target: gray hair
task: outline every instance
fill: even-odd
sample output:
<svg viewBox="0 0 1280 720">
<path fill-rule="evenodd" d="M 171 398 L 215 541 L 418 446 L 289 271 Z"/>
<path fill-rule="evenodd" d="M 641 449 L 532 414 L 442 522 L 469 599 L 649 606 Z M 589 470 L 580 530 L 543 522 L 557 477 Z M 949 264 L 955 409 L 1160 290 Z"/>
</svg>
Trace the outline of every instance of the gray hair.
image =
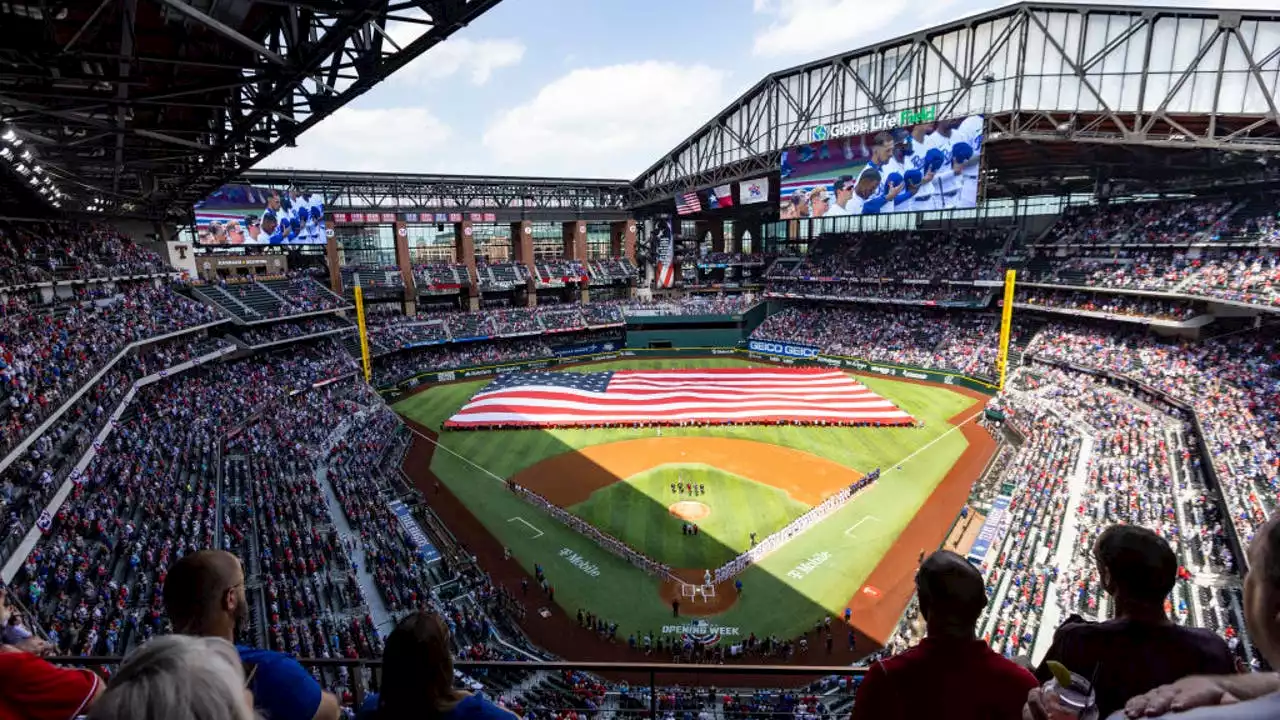
<svg viewBox="0 0 1280 720">
<path fill-rule="evenodd" d="M 103 694 L 94 704 L 89 715 L 90 720 L 255 720 L 257 716 L 246 696 L 244 671 L 237 652 L 231 644 L 221 638 L 168 635 L 150 641 L 127 656 Z"/>
</svg>

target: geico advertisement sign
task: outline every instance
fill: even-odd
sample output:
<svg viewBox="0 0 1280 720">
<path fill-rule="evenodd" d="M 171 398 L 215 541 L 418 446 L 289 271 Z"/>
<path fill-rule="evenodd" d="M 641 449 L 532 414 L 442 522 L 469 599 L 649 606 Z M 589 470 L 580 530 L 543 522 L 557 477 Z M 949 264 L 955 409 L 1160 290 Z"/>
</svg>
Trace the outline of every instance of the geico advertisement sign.
<svg viewBox="0 0 1280 720">
<path fill-rule="evenodd" d="M 760 352 L 793 357 L 807 358 L 814 357 L 818 354 L 818 349 L 809 347 L 787 345 L 778 343 L 758 341 L 751 341 L 749 344 L 749 349 Z"/>
</svg>

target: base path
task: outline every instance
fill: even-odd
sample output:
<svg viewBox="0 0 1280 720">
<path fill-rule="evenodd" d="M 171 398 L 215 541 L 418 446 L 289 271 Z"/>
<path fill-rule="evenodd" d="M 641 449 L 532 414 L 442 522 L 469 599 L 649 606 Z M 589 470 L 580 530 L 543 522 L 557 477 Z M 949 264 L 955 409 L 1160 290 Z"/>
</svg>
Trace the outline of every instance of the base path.
<svg viewBox="0 0 1280 720">
<path fill-rule="evenodd" d="M 928 554 L 942 547 L 974 484 L 995 451 L 996 443 L 985 429 L 970 420 L 983 406 L 989 398 L 981 393 L 956 386 L 948 386 L 949 390 L 972 397 L 976 402 L 947 421 L 959 426 L 968 446 L 869 575 L 848 605 L 852 612 L 850 621 L 859 631 L 883 646 L 889 640 L 914 592 L 914 580 L 921 552 Z M 897 382 L 918 382 L 897 378 Z M 919 382 L 923 385 L 937 386 L 929 383 Z"/>
<path fill-rule="evenodd" d="M 566 508 L 587 500 L 595 491 L 655 467 L 666 464 L 699 463 L 786 491 L 795 500 L 814 506 L 863 477 L 861 473 L 830 460 L 798 450 L 751 440 L 707 437 L 677 438 L 655 437 L 597 445 L 551 457 L 515 474 L 511 480 Z"/>
</svg>

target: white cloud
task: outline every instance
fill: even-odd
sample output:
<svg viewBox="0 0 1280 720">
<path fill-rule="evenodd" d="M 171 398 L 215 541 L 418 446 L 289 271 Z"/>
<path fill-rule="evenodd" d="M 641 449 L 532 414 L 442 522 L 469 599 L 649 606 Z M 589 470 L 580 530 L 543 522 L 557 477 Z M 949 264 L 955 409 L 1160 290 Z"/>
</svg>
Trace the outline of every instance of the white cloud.
<svg viewBox="0 0 1280 720">
<path fill-rule="evenodd" d="M 472 40 L 464 38 L 452 38 L 434 47 L 405 67 L 402 72 L 392 76 L 393 80 L 403 78 L 411 82 L 417 80 L 435 80 L 461 73 L 466 74 L 474 85 L 483 85 L 490 79 L 494 71 L 519 64 L 524 56 L 526 48 L 522 42 L 514 39 L 490 39 Z"/>
<path fill-rule="evenodd" d="M 772 20 L 766 28 L 755 35 L 752 52 L 759 56 L 772 57 L 794 55 L 816 58 L 829 53 L 853 49 L 866 42 L 885 39 L 887 27 L 900 17 L 910 12 L 913 4 L 893 2 L 870 2 L 866 0 L 754 0 L 753 8 L 756 13 L 771 16 Z"/>
<path fill-rule="evenodd" d="M 533 98 L 500 114 L 484 132 L 483 143 L 504 173 L 632 178 L 725 106 L 727 99 L 725 88 L 726 72 L 703 65 L 682 65 L 670 62 L 652 61 L 575 70 L 545 85 Z"/>
<path fill-rule="evenodd" d="M 451 128 L 428 110 L 419 108 L 358 109 L 348 106 L 337 111 L 298 138 L 298 147 L 283 148 L 262 161 L 259 166 L 271 168 L 321 169 L 340 171 L 369 171 L 428 172 L 432 169 L 449 171 L 436 157 L 447 149 L 452 136 Z"/>
<path fill-rule="evenodd" d="M 495 70 L 520 64 L 527 48 L 520 40 L 507 38 L 473 39 L 454 35 L 433 47 L 391 77 L 390 83 L 411 84 L 448 77 L 461 73 L 468 75 L 474 85 L 483 85 L 489 80 Z M 400 48 L 406 47 L 429 30 L 431 26 L 411 20 L 423 20 L 428 17 L 422 10 L 413 9 L 398 13 L 387 22 L 386 35 Z"/>
</svg>

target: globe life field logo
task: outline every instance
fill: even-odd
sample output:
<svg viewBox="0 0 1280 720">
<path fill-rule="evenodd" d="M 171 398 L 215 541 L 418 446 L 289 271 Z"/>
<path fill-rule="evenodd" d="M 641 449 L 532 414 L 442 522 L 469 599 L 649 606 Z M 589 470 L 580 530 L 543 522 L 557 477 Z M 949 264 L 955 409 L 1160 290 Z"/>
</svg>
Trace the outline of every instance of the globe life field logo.
<svg viewBox="0 0 1280 720">
<path fill-rule="evenodd" d="M 936 105 L 920 108 L 903 110 L 898 112 L 829 125 L 823 124 L 813 127 L 811 131 L 811 142 L 818 142 L 859 135 L 934 121 L 937 115 Z"/>
</svg>

